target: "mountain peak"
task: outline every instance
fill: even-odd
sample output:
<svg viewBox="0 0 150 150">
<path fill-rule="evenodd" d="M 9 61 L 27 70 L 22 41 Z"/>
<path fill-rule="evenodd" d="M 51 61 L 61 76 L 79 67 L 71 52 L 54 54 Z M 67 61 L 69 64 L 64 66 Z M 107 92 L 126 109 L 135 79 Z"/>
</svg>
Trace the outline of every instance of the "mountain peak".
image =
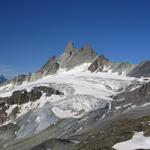
<svg viewBox="0 0 150 150">
<path fill-rule="evenodd" d="M 90 44 L 85 44 L 83 48 L 80 50 L 84 51 L 85 55 L 95 55 L 96 57 L 96 52 L 95 52 Z"/>
<path fill-rule="evenodd" d="M 6 81 L 8 80 L 3 76 L 5 75 L 0 75 L 0 84 L 4 83 Z"/>
<path fill-rule="evenodd" d="M 0 75 L 0 78 L 5 78 L 4 75 Z"/>
<path fill-rule="evenodd" d="M 67 44 L 65 50 L 65 52 L 72 52 L 74 49 L 74 44 L 72 40 L 70 40 Z"/>
<path fill-rule="evenodd" d="M 93 49 L 92 48 L 91 44 L 85 44 L 83 48 L 89 50 Z"/>
<path fill-rule="evenodd" d="M 104 55 L 100 55 L 99 58 L 99 59 L 108 61 L 108 60 Z"/>
</svg>

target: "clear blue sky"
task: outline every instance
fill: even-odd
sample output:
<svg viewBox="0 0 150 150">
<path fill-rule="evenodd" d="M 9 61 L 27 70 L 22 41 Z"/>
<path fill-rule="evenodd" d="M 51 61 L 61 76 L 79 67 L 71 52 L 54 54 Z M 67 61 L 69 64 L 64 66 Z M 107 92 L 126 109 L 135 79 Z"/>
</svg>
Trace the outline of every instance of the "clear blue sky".
<svg viewBox="0 0 150 150">
<path fill-rule="evenodd" d="M 0 73 L 6 74 L 11 76 L 15 74 L 37 70 L 42 64 L 46 62 L 49 57 L 53 55 L 58 55 L 63 52 L 63 50 L 68 40 L 73 40 L 76 46 L 80 47 L 86 43 L 91 43 L 98 54 L 104 54 L 109 59 L 113 61 L 128 61 L 133 63 L 137 63 L 141 60 L 148 59 L 150 58 L 150 0 L 0 0 Z"/>
</svg>

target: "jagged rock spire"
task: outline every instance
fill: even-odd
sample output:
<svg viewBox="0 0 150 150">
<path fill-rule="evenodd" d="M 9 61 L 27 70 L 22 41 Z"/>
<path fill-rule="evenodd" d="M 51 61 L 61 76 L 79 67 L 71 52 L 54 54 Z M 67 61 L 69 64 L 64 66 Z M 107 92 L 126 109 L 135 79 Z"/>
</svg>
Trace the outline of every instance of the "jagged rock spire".
<svg viewBox="0 0 150 150">
<path fill-rule="evenodd" d="M 88 50 L 92 50 L 92 46 L 89 44 L 85 44 L 83 48 Z"/>
<path fill-rule="evenodd" d="M 70 40 L 67 44 L 65 50 L 65 52 L 70 52 L 74 51 L 74 45 L 73 41 Z"/>
<path fill-rule="evenodd" d="M 100 55 L 99 58 L 100 59 L 105 61 L 109 61 L 104 55 Z"/>
<path fill-rule="evenodd" d="M 85 44 L 83 48 L 83 51 L 87 52 L 85 53 L 88 54 L 95 54 L 96 56 L 96 54 L 91 45 L 89 44 Z"/>
</svg>

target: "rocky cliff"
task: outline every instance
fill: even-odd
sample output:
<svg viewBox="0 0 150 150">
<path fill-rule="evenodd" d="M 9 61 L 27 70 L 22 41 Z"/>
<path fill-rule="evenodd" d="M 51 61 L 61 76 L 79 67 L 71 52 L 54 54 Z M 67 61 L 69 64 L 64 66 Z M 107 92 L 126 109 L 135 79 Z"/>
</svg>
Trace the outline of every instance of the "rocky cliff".
<svg viewBox="0 0 150 150">
<path fill-rule="evenodd" d="M 128 75 L 134 77 L 149 77 L 150 75 L 150 61 L 144 61 L 142 62 L 138 65 L 132 70 L 130 71 Z"/>
</svg>

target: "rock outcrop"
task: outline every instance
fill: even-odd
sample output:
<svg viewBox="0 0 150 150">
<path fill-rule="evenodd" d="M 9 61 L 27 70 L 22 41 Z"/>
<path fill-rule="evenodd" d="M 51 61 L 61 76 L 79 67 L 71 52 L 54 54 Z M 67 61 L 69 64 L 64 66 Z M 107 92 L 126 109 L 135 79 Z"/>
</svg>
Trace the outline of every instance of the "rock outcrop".
<svg viewBox="0 0 150 150">
<path fill-rule="evenodd" d="M 8 119 L 16 116 L 16 115 L 19 111 L 19 109 L 20 105 L 24 104 L 30 101 L 33 102 L 39 99 L 40 99 L 44 92 L 46 94 L 44 95 L 48 97 L 54 94 L 55 95 L 63 95 L 63 93 L 50 87 L 42 86 L 38 86 L 40 87 L 35 87 L 29 92 L 28 92 L 25 90 L 18 91 L 14 91 L 10 97 L 1 97 L 0 100 L 0 124 L 4 122 Z M 7 115 L 6 110 L 8 110 L 12 105 L 16 105 L 12 110 L 12 111 L 9 115 L 9 116 Z"/>
<path fill-rule="evenodd" d="M 97 59 L 92 63 L 88 69 L 89 70 L 92 72 L 106 72 L 110 71 L 114 73 L 116 72 L 121 75 L 122 74 L 128 74 L 135 66 L 135 65 L 125 62 L 112 62 L 108 60 L 105 56 L 101 55 L 102 56 L 97 57 Z"/>
<path fill-rule="evenodd" d="M 59 68 L 59 65 L 55 56 L 54 56 L 50 58 L 47 63 L 42 66 L 41 69 L 36 72 L 38 74 L 40 75 L 38 76 L 44 76 L 52 74 L 55 74 Z"/>
<path fill-rule="evenodd" d="M 89 44 L 85 45 L 84 47 L 80 49 L 74 48 L 73 43 L 68 42 L 70 43 L 67 44 L 67 48 L 66 46 L 65 51 L 59 58 L 58 56 L 58 64 L 59 62 L 61 68 L 65 68 L 69 70 L 75 67 L 76 66 L 77 66 L 84 63 L 91 63 L 95 60 L 97 56 L 95 52 Z M 69 49 L 70 47 L 70 51 Z"/>
<path fill-rule="evenodd" d="M 126 62 L 117 62 L 113 63 L 112 61 L 111 65 L 111 68 L 109 68 L 113 71 L 111 72 L 119 72 L 117 73 L 121 75 L 122 74 L 126 74 L 127 75 L 135 66 L 136 65 Z"/>
<path fill-rule="evenodd" d="M 137 77 L 150 77 L 150 61 L 145 61 L 143 62 L 142 62 L 138 65 L 132 70 L 129 72 L 128 76 Z"/>
<path fill-rule="evenodd" d="M 105 67 L 109 67 L 110 63 L 109 60 L 102 55 L 100 56 L 89 66 L 88 70 L 92 71 L 90 72 L 95 72 L 96 70 L 96 72 L 100 71 L 100 72 L 104 70 Z"/>
<path fill-rule="evenodd" d="M 146 83 L 142 85 L 138 85 L 139 87 L 134 90 L 127 90 L 124 92 L 119 94 L 114 97 L 115 101 L 113 102 L 115 103 L 119 106 L 128 104 L 128 103 L 136 105 L 142 105 L 146 103 L 149 103 L 150 101 L 150 82 Z M 122 99 L 123 99 L 123 101 L 119 101 Z"/>
</svg>

